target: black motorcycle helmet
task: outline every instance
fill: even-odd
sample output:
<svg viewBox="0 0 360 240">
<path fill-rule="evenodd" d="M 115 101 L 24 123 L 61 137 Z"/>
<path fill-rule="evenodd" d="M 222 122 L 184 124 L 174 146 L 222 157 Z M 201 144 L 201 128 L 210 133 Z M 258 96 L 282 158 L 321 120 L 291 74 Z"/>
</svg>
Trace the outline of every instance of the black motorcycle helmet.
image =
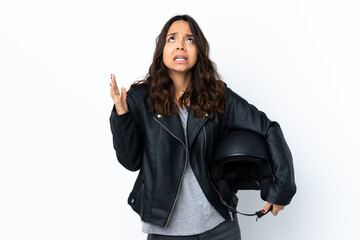
<svg viewBox="0 0 360 240">
<path fill-rule="evenodd" d="M 246 130 L 231 129 L 223 135 L 213 151 L 211 167 L 212 177 L 219 191 L 222 196 L 223 200 L 227 201 L 231 199 L 234 193 L 235 193 L 239 190 L 260 190 L 261 197 L 265 202 L 266 200 L 268 189 L 268 184 L 274 179 L 270 162 L 270 155 L 267 143 L 264 138 L 264 137 L 254 132 Z"/>
</svg>

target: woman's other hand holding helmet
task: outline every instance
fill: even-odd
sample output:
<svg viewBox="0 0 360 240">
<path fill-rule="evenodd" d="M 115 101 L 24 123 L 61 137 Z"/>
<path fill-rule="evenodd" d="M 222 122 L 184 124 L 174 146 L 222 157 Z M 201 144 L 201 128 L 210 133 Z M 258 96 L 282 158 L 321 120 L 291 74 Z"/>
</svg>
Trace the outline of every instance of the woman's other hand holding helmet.
<svg viewBox="0 0 360 240">
<path fill-rule="evenodd" d="M 276 216 L 281 209 L 282 211 L 285 207 L 286 206 L 274 204 L 269 202 L 268 201 L 263 209 L 263 213 L 267 213 L 271 206 L 272 205 L 273 205 L 273 209 L 271 211 L 274 216 Z"/>
</svg>

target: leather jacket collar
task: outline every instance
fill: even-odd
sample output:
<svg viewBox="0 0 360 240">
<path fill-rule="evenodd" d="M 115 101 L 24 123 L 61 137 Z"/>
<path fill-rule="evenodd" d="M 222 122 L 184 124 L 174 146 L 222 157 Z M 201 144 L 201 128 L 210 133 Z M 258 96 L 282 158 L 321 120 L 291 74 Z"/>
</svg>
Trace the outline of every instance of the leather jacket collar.
<svg viewBox="0 0 360 240">
<path fill-rule="evenodd" d="M 168 117 L 160 115 L 154 111 L 153 112 L 153 118 L 161 125 L 171 134 L 185 144 L 185 138 L 182 126 L 178 115 L 173 115 Z M 197 134 L 209 118 L 209 115 L 206 111 L 206 115 L 205 119 L 201 118 L 194 118 L 194 110 L 191 108 L 189 108 L 188 113 L 187 132 L 189 147 L 190 148 Z"/>
</svg>

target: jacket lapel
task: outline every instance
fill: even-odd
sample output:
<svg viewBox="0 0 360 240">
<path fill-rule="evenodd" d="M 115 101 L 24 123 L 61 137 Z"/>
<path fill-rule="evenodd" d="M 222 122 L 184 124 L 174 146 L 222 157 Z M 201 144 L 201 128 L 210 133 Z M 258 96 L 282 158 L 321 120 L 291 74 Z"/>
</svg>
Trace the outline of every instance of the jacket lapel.
<svg viewBox="0 0 360 240">
<path fill-rule="evenodd" d="M 180 118 L 178 114 L 173 114 L 170 116 L 162 116 L 159 114 L 155 112 L 154 113 L 154 118 L 172 135 L 179 140 L 185 145 L 185 138 L 183 129 L 182 124 Z"/>
<path fill-rule="evenodd" d="M 185 145 L 185 137 L 182 125 L 180 118 L 178 114 L 174 114 L 168 117 L 164 116 L 162 116 L 154 111 L 154 118 L 172 135 L 179 140 Z M 205 119 L 201 118 L 194 118 L 194 112 L 192 108 L 190 108 L 188 113 L 187 126 L 187 136 L 189 145 L 189 149 L 190 148 L 196 136 L 209 117 L 208 114 L 207 114 Z"/>
<path fill-rule="evenodd" d="M 189 146 L 189 150 L 196 136 L 209 117 L 207 113 L 206 114 L 206 118 L 194 118 L 194 112 L 192 108 L 191 107 L 188 114 L 187 131 L 188 140 Z"/>
</svg>

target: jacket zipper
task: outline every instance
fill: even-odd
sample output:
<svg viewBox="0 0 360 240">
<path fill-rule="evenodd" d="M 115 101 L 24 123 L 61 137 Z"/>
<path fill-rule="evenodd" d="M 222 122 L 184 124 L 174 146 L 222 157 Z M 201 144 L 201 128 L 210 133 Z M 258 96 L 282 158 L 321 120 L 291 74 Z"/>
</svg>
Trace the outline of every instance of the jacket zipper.
<svg viewBox="0 0 360 240">
<path fill-rule="evenodd" d="M 226 206 L 228 210 L 228 214 L 231 220 L 232 221 L 233 221 L 233 217 L 232 212 L 229 207 L 227 203 L 223 200 L 221 195 L 215 187 L 212 182 L 211 179 L 209 172 L 208 173 L 209 179 L 212 186 L 216 192 L 217 192 L 222 203 L 222 204 Z"/>
<path fill-rule="evenodd" d="M 204 146 L 204 153 L 203 154 L 205 158 L 206 150 L 206 133 L 205 126 L 203 126 L 204 134 L 205 141 Z"/>
<path fill-rule="evenodd" d="M 175 199 L 170 212 L 166 223 L 164 227 L 165 228 L 166 228 L 168 224 L 174 208 L 176 202 L 178 198 L 179 191 L 181 187 L 182 182 L 186 167 L 187 167 L 188 157 L 188 152 L 187 148 L 183 142 L 177 137 L 166 127 L 159 121 L 154 117 L 153 118 L 163 127 L 175 138 L 181 142 L 185 149 L 186 153 L 185 165 L 183 170 L 182 173 L 180 182 L 176 195 Z M 187 144 L 187 140 L 185 138 L 186 142 Z"/>
<path fill-rule="evenodd" d="M 220 199 L 222 203 L 223 204 L 227 207 L 228 211 L 228 215 L 230 216 L 231 221 L 233 221 L 233 216 L 227 203 L 223 200 L 221 195 L 215 187 L 212 182 L 211 179 L 210 173 L 208 171 L 208 174 L 209 180 L 212 186 L 219 196 Z M 204 156 L 205 158 L 206 148 L 206 133 L 205 128 L 203 125 L 204 135 L 205 141 L 204 152 Z"/>
</svg>

